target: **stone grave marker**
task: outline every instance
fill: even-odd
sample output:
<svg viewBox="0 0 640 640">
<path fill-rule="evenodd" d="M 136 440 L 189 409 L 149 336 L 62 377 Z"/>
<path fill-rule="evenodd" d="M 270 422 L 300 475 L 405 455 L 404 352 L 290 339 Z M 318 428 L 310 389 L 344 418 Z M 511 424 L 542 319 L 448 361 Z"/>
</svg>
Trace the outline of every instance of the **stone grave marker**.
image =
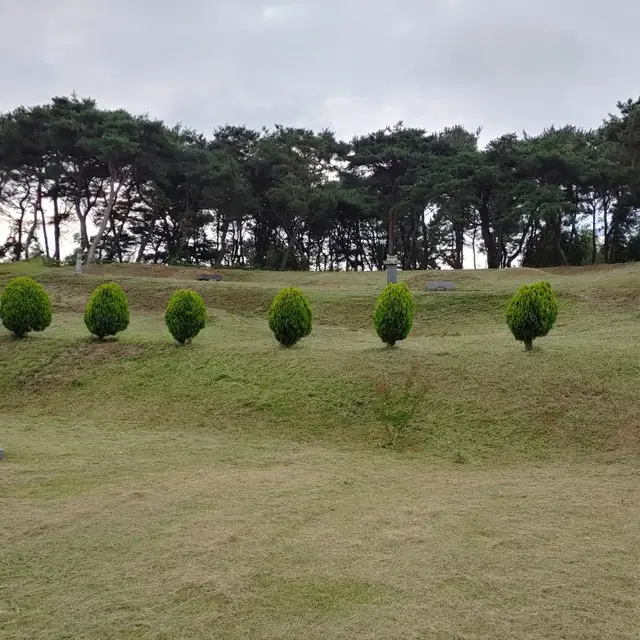
<svg viewBox="0 0 640 640">
<path fill-rule="evenodd" d="M 446 281 L 435 281 L 433 282 L 428 282 L 424 287 L 424 291 L 428 292 L 437 291 L 456 291 L 456 286 L 454 282 Z"/>
<path fill-rule="evenodd" d="M 198 281 L 220 281 L 222 280 L 222 276 L 218 274 L 199 274 L 197 278 Z"/>
</svg>

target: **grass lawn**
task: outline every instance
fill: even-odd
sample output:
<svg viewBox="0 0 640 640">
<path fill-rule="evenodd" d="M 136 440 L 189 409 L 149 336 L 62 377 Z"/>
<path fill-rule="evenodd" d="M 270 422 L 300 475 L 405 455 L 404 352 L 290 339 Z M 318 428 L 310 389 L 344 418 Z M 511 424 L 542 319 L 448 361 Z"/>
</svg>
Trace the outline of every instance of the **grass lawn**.
<svg viewBox="0 0 640 640">
<path fill-rule="evenodd" d="M 456 293 L 423 294 L 421 285 L 436 273 L 402 273 L 417 298 L 418 310 L 412 335 L 396 349 L 383 348 L 371 329 L 371 314 L 384 274 L 223 272 L 223 283 L 194 283 L 194 270 L 157 267 L 94 267 L 91 276 L 30 265 L 0 265 L 0 289 L 13 275 L 28 274 L 44 284 L 55 302 L 54 324 L 46 331 L 18 342 L 0 328 L 0 444 L 7 456 L 0 466 L 0 635 L 1 639 L 123 638 L 425 638 L 467 640 L 503 638 L 640 639 L 640 265 L 589 269 L 519 270 L 446 273 L 459 284 Z M 547 278 L 559 293 L 561 312 L 555 329 L 528 354 L 509 334 L 502 317 L 505 302 L 521 283 Z M 82 311 L 92 287 L 115 278 L 127 291 L 132 309 L 132 326 L 115 341 L 91 342 L 82 321 Z M 268 330 L 265 313 L 276 290 L 291 283 L 302 287 L 313 301 L 314 332 L 292 350 L 279 349 Z M 175 347 L 163 325 L 163 310 L 173 290 L 187 286 L 203 293 L 209 312 L 208 326 L 190 346 Z M 383 381 L 402 409 L 401 387 L 410 382 L 419 392 L 412 421 L 389 449 L 377 389 Z"/>
</svg>

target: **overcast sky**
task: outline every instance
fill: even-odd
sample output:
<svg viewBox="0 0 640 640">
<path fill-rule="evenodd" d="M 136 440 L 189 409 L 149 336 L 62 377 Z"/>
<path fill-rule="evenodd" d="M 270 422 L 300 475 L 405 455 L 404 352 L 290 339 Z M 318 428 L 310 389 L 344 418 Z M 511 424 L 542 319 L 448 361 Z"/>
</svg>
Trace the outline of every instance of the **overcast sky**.
<svg viewBox="0 0 640 640">
<path fill-rule="evenodd" d="M 296 0 L 289 2 L 241 0 L 0 0 L 0 111 L 46 102 L 54 95 L 77 94 L 96 98 L 103 107 L 124 107 L 135 113 L 148 113 L 171 124 L 178 121 L 209 134 L 218 124 L 233 123 L 258 127 L 276 123 L 332 129 L 343 139 L 399 121 L 433 130 L 458 123 L 473 129 L 483 126 L 483 140 L 509 131 L 534 133 L 551 124 L 570 123 L 586 127 L 597 126 L 619 100 L 640 95 L 640 2 L 633 0 Z"/>
</svg>

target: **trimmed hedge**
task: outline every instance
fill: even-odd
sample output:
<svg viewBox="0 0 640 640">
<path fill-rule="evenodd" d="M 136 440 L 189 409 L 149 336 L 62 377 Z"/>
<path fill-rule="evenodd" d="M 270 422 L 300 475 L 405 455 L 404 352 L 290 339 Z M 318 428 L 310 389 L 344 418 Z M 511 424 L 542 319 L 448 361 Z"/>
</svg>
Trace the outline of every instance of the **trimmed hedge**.
<svg viewBox="0 0 640 640">
<path fill-rule="evenodd" d="M 52 318 L 52 307 L 50 299 L 45 289 L 40 284 L 28 277 L 18 277 L 13 279 L 7 284 L 0 297 L 0 317 L 3 325 L 17 337 L 22 338 L 31 331 L 42 332 L 50 325 Z"/>
<path fill-rule="evenodd" d="M 128 327 L 130 319 L 128 301 L 125 293 L 117 283 L 102 284 L 94 290 L 88 302 L 84 316 L 85 325 L 90 332 L 101 340 L 108 336 L 114 336 Z"/>
<path fill-rule="evenodd" d="M 529 285 L 523 285 L 507 304 L 505 315 L 507 323 L 516 340 L 524 342 L 526 351 L 531 351 L 534 339 L 546 336 L 555 324 L 558 312 L 558 306 L 557 299 L 549 282 L 543 281 Z"/>
<path fill-rule="evenodd" d="M 201 296 L 197 293 L 191 290 L 178 290 L 171 298 L 168 304 L 165 314 L 165 322 L 169 331 L 175 340 L 180 344 L 184 344 L 196 337 L 201 330 L 205 327 L 207 314 L 205 305 Z"/>
<path fill-rule="evenodd" d="M 282 289 L 275 297 L 269 311 L 269 326 L 278 342 L 286 347 L 291 347 L 301 339 L 309 335 L 312 329 L 312 312 L 310 302 L 301 290 L 295 287 Z"/>
<path fill-rule="evenodd" d="M 388 283 L 378 298 L 373 318 L 375 330 L 382 341 L 391 346 L 406 338 L 411 329 L 416 308 L 415 300 L 405 283 Z"/>
</svg>

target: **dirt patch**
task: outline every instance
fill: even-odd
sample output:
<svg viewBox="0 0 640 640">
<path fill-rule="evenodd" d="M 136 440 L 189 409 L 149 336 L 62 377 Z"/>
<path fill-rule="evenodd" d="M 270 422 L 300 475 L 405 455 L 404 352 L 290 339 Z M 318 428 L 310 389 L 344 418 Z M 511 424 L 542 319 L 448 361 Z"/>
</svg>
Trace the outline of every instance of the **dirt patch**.
<svg viewBox="0 0 640 640">
<path fill-rule="evenodd" d="M 608 310 L 640 310 L 640 287 L 618 287 L 614 289 L 603 288 L 594 288 L 583 294 L 582 298 L 586 303 L 592 307 Z"/>
<path fill-rule="evenodd" d="M 513 280 L 520 281 L 525 277 L 535 278 L 543 276 L 545 273 L 538 269 L 526 268 L 520 268 L 516 269 L 505 269 L 498 271 L 489 272 L 486 270 L 475 270 L 471 269 L 438 271 L 434 270 L 426 271 L 406 272 L 405 281 L 411 289 L 421 290 L 426 283 L 432 281 L 451 281 L 466 290 L 472 291 L 477 289 L 476 284 L 481 284 L 481 289 L 485 288 L 487 280 L 487 272 L 492 275 L 499 274 L 501 280 L 509 282 Z"/>
<path fill-rule="evenodd" d="M 87 342 L 77 345 L 69 354 L 69 360 L 75 362 L 88 362 L 95 363 L 104 362 L 116 359 L 131 359 L 139 356 L 143 354 L 145 350 L 144 346 L 136 344 L 121 344 L 114 340 L 97 341 L 87 340 Z"/>
<path fill-rule="evenodd" d="M 160 264 L 130 264 L 122 265 L 114 264 L 94 265 L 84 266 L 84 273 L 91 275 L 108 276 L 112 275 L 116 276 L 160 278 L 183 279 L 193 280 L 201 273 L 220 275 L 220 270 L 208 267 L 188 267 L 172 266 Z"/>
<path fill-rule="evenodd" d="M 636 423 L 622 427 L 614 434 L 609 443 L 612 450 L 620 450 L 635 453 L 640 452 L 640 424 Z"/>
<path fill-rule="evenodd" d="M 88 340 L 83 342 L 71 345 L 64 351 L 38 370 L 24 375 L 17 379 L 18 386 L 22 391 L 37 392 L 69 385 L 82 386 L 82 378 L 92 369 L 96 366 L 119 360 L 129 360 L 137 358 L 143 355 L 146 349 L 144 345 L 120 344 L 114 340 L 101 342 Z"/>
<path fill-rule="evenodd" d="M 573 276 L 588 273 L 595 273 L 618 270 L 624 270 L 627 265 L 625 264 L 598 264 L 594 265 L 548 267 L 543 269 L 544 272 L 556 275 L 566 275 Z"/>
</svg>

